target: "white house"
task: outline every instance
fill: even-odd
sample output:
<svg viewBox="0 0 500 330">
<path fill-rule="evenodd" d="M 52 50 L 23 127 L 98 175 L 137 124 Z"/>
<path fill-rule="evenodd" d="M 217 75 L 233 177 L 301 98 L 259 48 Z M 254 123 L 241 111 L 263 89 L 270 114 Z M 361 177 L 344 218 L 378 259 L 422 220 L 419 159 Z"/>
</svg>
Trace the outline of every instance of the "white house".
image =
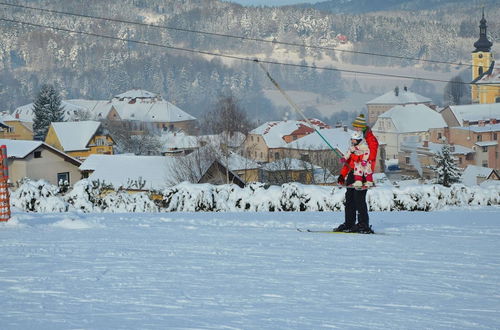
<svg viewBox="0 0 500 330">
<path fill-rule="evenodd" d="M 430 135 L 429 130 L 432 128 L 443 128 L 448 127 L 441 114 L 423 104 L 416 105 L 396 106 L 379 116 L 372 129 L 379 141 L 385 145 L 385 149 L 386 159 L 393 159 L 397 158 L 400 151 L 400 146 L 404 138 L 413 135 L 419 136 L 421 141 L 429 140 Z"/>
</svg>

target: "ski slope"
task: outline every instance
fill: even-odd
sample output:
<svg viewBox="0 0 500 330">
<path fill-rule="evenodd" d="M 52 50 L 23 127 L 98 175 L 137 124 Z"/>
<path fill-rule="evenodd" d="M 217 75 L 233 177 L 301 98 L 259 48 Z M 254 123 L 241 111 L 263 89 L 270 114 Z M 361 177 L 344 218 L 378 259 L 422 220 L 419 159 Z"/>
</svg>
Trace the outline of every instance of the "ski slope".
<svg viewBox="0 0 500 330">
<path fill-rule="evenodd" d="M 346 235 L 299 233 L 294 228 L 328 229 L 342 221 L 343 212 L 267 213 L 177 213 L 97 214 L 63 213 L 53 214 L 15 213 L 11 222 L 0 224 L 0 294 L 2 298 L 0 329 L 317 329 L 326 328 L 417 329 L 421 328 L 492 329 L 500 327 L 500 207 L 429 212 L 372 212 L 370 218 L 375 230 L 387 235 Z"/>
</svg>

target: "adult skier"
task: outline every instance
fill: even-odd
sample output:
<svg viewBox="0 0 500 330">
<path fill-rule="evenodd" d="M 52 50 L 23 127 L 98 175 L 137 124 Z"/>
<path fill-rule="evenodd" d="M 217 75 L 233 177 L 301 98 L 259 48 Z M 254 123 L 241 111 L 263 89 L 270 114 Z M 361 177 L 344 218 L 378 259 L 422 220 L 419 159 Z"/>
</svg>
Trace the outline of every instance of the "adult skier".
<svg viewBox="0 0 500 330">
<path fill-rule="evenodd" d="M 339 232 L 354 232 L 366 234 L 370 234 L 374 233 L 369 224 L 368 208 L 366 202 L 367 189 L 359 189 L 350 187 L 346 189 L 345 198 L 345 219 L 343 223 L 333 230 Z M 374 173 L 376 163 L 376 159 L 378 148 L 378 141 L 369 127 L 366 123 L 365 117 L 362 113 L 353 121 L 352 125 L 354 130 L 362 133 L 370 152 L 368 162 L 371 166 Z M 358 161 L 356 154 L 351 154 L 348 159 L 340 159 L 344 164 L 337 181 L 340 185 L 351 186 L 355 183 L 354 174 L 355 161 Z"/>
</svg>

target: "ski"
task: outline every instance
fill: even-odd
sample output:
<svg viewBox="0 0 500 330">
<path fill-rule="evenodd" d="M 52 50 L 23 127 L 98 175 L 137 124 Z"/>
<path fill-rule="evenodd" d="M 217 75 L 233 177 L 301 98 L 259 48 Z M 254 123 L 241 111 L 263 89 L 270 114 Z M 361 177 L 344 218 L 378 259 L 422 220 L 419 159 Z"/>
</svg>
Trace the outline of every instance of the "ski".
<svg viewBox="0 0 500 330">
<path fill-rule="evenodd" d="M 297 231 L 300 232 L 316 233 L 335 234 L 349 234 L 366 235 L 370 235 L 374 234 L 379 235 L 386 235 L 383 233 L 375 233 L 375 232 L 368 234 L 369 233 L 351 232 L 336 231 L 330 230 L 314 230 L 310 229 L 296 228 Z"/>
</svg>

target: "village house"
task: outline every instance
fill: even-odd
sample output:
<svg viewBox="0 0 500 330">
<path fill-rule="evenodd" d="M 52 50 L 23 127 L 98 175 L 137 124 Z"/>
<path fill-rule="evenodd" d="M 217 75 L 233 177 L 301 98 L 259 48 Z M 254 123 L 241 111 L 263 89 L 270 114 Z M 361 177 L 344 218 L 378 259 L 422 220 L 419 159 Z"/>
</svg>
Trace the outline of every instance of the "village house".
<svg viewBox="0 0 500 330">
<path fill-rule="evenodd" d="M 9 173 L 9 179 L 12 184 L 18 182 L 24 178 L 28 178 L 36 180 L 45 180 L 50 183 L 56 185 L 60 184 L 71 185 L 81 179 L 81 175 L 78 168 L 81 164 L 80 161 L 43 142 L 39 141 L 0 139 L 0 145 L 6 145 L 7 149 Z"/>
<path fill-rule="evenodd" d="M 440 113 L 422 104 L 417 105 L 397 106 L 379 116 L 375 124 L 372 129 L 374 134 L 383 146 L 386 160 L 391 159 L 397 159 L 400 151 L 400 147 L 405 138 L 411 136 L 418 136 L 422 142 L 430 139 L 430 129 L 435 128 L 444 130 L 447 126 Z"/>
<path fill-rule="evenodd" d="M 53 122 L 50 126 L 45 141 L 48 144 L 64 152 L 73 157 L 80 159 L 84 159 L 93 154 L 113 154 L 114 141 L 102 127 L 101 123 L 96 121 L 81 121 L 79 122 Z"/>
<path fill-rule="evenodd" d="M 314 172 L 317 167 L 305 161 L 292 158 L 281 158 L 281 159 L 268 163 L 262 165 L 263 177 L 263 182 L 265 182 L 278 185 L 289 182 L 297 182 L 305 184 L 310 184 L 314 183 Z"/>
<path fill-rule="evenodd" d="M 431 99 L 410 91 L 405 86 L 402 90 L 397 86 L 393 91 L 390 91 L 366 103 L 368 114 L 367 123 L 369 126 L 373 126 L 377 120 L 379 116 L 394 107 L 399 105 L 401 106 L 422 104 L 432 108 Z"/>
<path fill-rule="evenodd" d="M 22 121 L 9 114 L 2 114 L 2 117 L 0 125 L 1 126 L 0 137 L 5 139 L 20 140 L 33 140 L 33 126 L 31 122 Z"/>
<path fill-rule="evenodd" d="M 304 120 L 288 120 L 286 121 L 277 121 L 267 122 L 249 132 L 243 144 L 246 156 L 255 161 L 261 163 L 266 163 L 275 161 L 283 157 L 287 144 L 315 132 Z M 319 130 L 330 128 L 326 123 L 316 119 L 312 119 L 311 121 L 315 128 Z"/>
<path fill-rule="evenodd" d="M 196 118 L 190 115 L 171 103 L 163 99 L 160 95 L 143 90 L 135 89 L 115 96 L 106 106 L 93 110 L 95 120 L 107 120 L 112 123 L 119 124 L 133 133 L 131 134 L 141 134 L 147 131 L 157 131 L 161 132 L 166 131 L 183 131 L 191 135 L 197 133 L 196 124 Z"/>
</svg>

